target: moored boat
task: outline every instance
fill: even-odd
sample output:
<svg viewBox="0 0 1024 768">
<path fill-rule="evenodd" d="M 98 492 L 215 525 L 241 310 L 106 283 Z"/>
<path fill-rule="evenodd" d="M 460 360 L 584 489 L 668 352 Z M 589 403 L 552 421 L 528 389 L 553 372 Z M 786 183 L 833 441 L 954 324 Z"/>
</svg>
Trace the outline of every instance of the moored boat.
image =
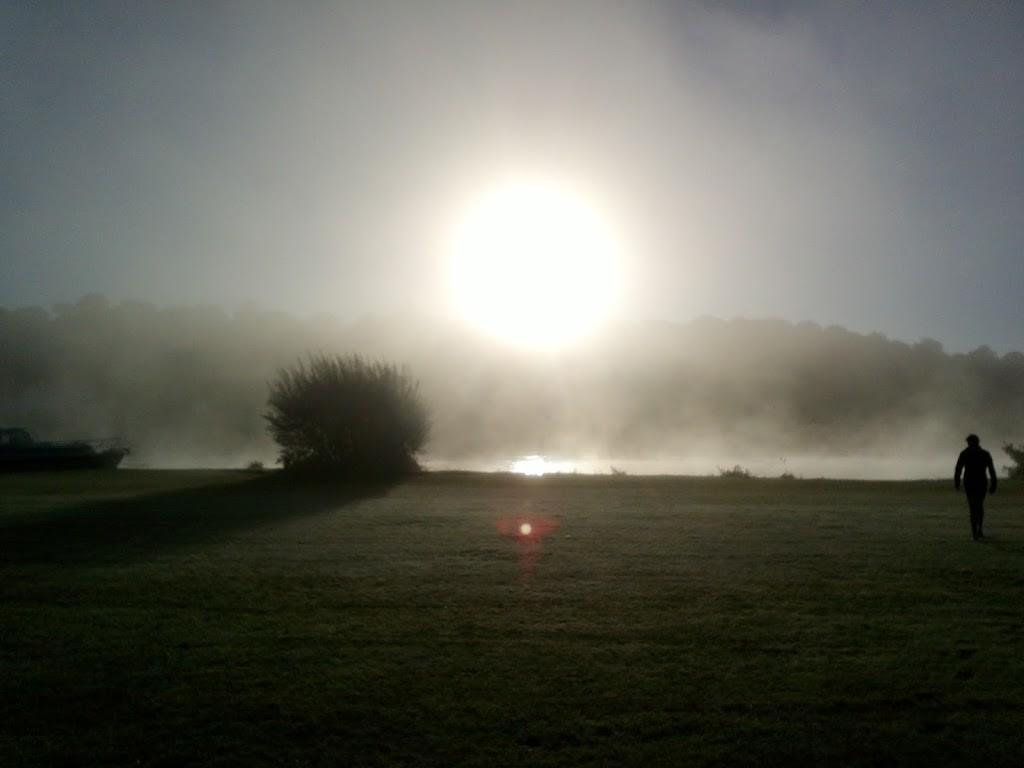
<svg viewBox="0 0 1024 768">
<path fill-rule="evenodd" d="M 77 469 L 115 469 L 130 451 L 116 439 L 62 441 L 35 441 L 27 430 L 20 428 L 0 428 L 0 471 L 56 470 Z"/>
</svg>

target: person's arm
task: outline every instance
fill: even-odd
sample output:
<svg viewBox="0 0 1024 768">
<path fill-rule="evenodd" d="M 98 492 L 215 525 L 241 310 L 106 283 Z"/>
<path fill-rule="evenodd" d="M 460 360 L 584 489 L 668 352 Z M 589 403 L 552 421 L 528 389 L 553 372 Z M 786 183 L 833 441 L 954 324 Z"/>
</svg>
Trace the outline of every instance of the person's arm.
<svg viewBox="0 0 1024 768">
<path fill-rule="evenodd" d="M 955 490 L 960 491 L 961 476 L 964 466 L 964 457 L 962 452 L 958 457 L 955 469 L 954 480 L 954 484 Z"/>
<path fill-rule="evenodd" d="M 990 477 L 990 484 L 989 493 L 996 493 L 998 483 L 996 470 L 994 464 L 991 454 L 986 455 L 988 464 L 987 467 Z"/>
</svg>

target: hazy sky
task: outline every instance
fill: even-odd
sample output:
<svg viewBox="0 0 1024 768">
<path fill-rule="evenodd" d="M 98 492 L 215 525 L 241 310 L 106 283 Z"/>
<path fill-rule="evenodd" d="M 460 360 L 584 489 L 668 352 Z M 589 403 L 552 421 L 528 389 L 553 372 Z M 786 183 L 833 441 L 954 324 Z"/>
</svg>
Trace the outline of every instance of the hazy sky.
<svg viewBox="0 0 1024 768">
<path fill-rule="evenodd" d="M 583 189 L 610 219 L 626 255 L 626 311 L 683 320 L 702 314 L 810 320 L 912 340 L 929 335 L 958 350 L 986 343 L 1000 350 L 1024 348 L 1024 7 L 1018 3 L 816 3 L 431 2 L 396 3 L 3 3 L 0 21 L 0 305 L 51 304 L 91 291 L 164 303 L 208 302 L 232 306 L 248 301 L 298 311 L 329 311 L 344 317 L 410 307 L 438 310 L 445 299 L 445 240 L 462 205 L 502 175 L 524 171 L 563 178 Z"/>
</svg>

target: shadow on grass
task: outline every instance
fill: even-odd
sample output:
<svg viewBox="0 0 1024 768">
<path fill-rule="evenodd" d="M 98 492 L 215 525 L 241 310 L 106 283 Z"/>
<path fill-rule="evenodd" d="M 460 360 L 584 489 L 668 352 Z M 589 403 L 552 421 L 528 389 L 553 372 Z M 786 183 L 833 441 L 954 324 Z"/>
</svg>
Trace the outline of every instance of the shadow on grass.
<svg viewBox="0 0 1024 768">
<path fill-rule="evenodd" d="M 36 564 L 102 565 L 132 562 L 176 549 L 193 547 L 268 524 L 335 511 L 360 500 L 384 494 L 391 484 L 354 485 L 307 481 L 275 475 L 249 478 L 235 482 L 129 498 L 86 503 L 0 525 L 0 567 Z"/>
</svg>

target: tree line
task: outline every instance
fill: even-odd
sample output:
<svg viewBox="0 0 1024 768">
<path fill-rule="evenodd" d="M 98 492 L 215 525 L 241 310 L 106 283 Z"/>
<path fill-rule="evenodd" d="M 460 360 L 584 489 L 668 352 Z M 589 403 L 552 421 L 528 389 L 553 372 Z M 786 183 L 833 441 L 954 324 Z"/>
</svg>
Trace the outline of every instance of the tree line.
<svg viewBox="0 0 1024 768">
<path fill-rule="evenodd" d="M 410 367 L 431 414 L 430 454 L 451 458 L 554 452 L 618 456 L 679 455 L 708 444 L 722 449 L 717 456 L 741 447 L 779 454 L 951 450 L 969 430 L 980 433 L 989 447 L 1024 439 L 1024 355 L 1016 351 L 1001 355 L 984 346 L 967 353 L 949 353 L 934 339 L 907 343 L 838 328 L 773 320 L 723 320 L 705 318 L 685 323 L 638 323 L 617 325 L 581 347 L 554 356 L 507 349 L 443 320 L 395 315 L 344 323 L 327 316 L 304 317 L 250 306 L 233 312 L 212 306 L 161 307 L 135 302 L 113 303 L 99 296 L 88 296 L 69 306 L 0 309 L 0 424 L 24 426 L 44 437 L 121 435 L 133 445 L 136 458 L 158 464 L 235 464 L 276 454 L 263 418 L 271 385 L 280 371 L 318 354 L 393 361 Z"/>
</svg>

